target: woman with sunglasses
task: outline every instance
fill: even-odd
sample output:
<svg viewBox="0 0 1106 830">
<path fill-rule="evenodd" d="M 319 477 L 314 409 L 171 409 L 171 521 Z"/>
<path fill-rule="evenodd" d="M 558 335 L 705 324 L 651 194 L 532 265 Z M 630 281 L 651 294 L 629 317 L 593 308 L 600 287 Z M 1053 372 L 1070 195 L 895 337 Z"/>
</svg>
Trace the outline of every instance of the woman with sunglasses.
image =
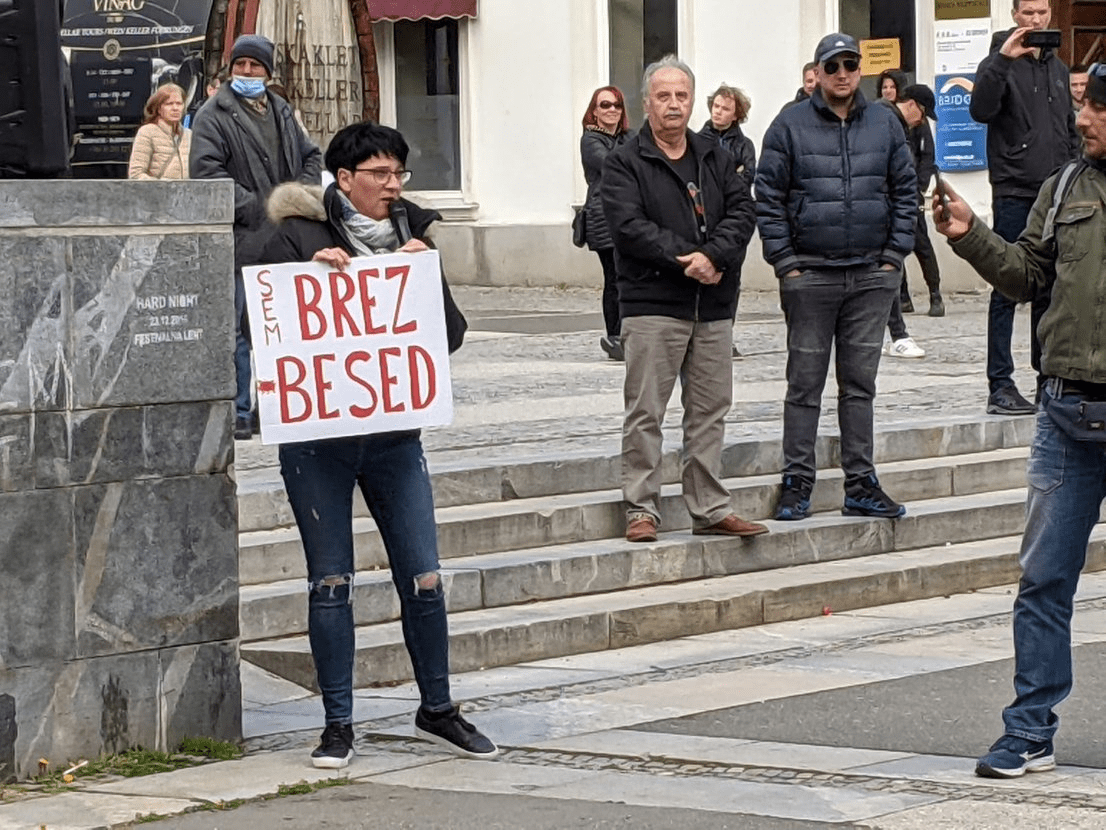
<svg viewBox="0 0 1106 830">
<path fill-rule="evenodd" d="M 582 162 L 588 189 L 584 207 L 587 247 L 597 253 L 603 268 L 604 280 L 602 303 L 606 335 L 600 339 L 601 348 L 613 360 L 620 361 L 624 359 L 620 336 L 621 322 L 620 318 L 613 243 L 602 207 L 601 196 L 602 167 L 607 155 L 626 138 L 628 125 L 624 97 L 618 87 L 606 86 L 595 90 L 582 120 L 583 132 L 580 145 Z"/>
</svg>

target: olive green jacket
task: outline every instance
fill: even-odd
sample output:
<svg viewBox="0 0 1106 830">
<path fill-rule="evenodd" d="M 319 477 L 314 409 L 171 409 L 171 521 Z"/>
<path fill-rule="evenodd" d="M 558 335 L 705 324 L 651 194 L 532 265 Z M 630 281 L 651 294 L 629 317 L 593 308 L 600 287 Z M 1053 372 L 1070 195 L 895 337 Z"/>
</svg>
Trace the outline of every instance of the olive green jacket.
<svg viewBox="0 0 1106 830">
<path fill-rule="evenodd" d="M 1051 291 L 1051 301 L 1038 327 L 1038 336 L 1042 351 L 1043 374 L 1083 382 L 1106 383 L 1106 202 L 1106 173 L 1089 164 L 1074 179 L 1055 220 L 1055 243 L 1042 241 L 1042 229 L 1052 204 L 1059 175 L 1052 176 L 1042 186 L 1030 214 L 1027 226 L 1016 243 L 1007 243 L 976 218 L 966 235 L 951 243 L 953 250 L 999 291 L 1015 301 L 1028 301 Z"/>
</svg>

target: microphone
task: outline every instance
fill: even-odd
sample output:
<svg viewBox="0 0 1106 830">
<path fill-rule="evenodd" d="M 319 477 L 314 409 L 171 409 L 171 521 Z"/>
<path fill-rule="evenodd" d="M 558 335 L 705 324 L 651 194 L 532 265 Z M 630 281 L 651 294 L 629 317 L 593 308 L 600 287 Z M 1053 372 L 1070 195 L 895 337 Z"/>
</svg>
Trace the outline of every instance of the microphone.
<svg viewBox="0 0 1106 830">
<path fill-rule="evenodd" d="M 407 211 L 404 205 L 398 199 L 390 203 L 388 211 L 389 215 L 398 239 L 399 246 L 403 245 L 413 237 L 409 224 Z"/>
</svg>

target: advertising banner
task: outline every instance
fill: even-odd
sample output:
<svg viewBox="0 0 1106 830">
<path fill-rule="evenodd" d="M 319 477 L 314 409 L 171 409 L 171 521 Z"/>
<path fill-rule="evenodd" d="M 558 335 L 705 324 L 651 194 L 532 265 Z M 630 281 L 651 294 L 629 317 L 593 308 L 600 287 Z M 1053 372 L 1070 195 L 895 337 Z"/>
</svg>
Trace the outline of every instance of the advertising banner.
<svg viewBox="0 0 1106 830">
<path fill-rule="evenodd" d="M 74 92 L 74 112 L 80 139 L 73 155 L 74 175 L 83 176 L 82 168 L 95 168 L 124 178 L 134 133 L 141 124 L 144 103 L 162 82 L 175 82 L 184 89 L 186 107 L 202 81 L 202 55 L 213 0 L 66 0 L 60 40 L 69 60 Z"/>
<path fill-rule="evenodd" d="M 937 121 L 935 137 L 936 165 L 943 171 L 958 171 L 979 170 L 987 168 L 986 147 L 986 126 L 976 122 L 970 117 L 969 108 L 978 65 L 988 54 L 991 33 L 989 19 L 954 19 L 938 21 L 935 35 L 935 85 Z"/>
<path fill-rule="evenodd" d="M 318 261 L 243 268 L 254 354 L 256 387 L 262 442 L 272 444 L 444 425 L 453 420 L 452 394 L 438 251 L 354 258 L 345 271 L 336 271 Z"/>
</svg>

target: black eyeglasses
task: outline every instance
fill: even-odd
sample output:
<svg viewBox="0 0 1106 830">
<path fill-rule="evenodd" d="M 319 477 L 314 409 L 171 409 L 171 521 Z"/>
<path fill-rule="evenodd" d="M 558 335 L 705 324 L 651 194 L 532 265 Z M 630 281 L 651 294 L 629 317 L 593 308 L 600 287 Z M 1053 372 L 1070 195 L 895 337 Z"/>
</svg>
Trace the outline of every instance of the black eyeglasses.
<svg viewBox="0 0 1106 830">
<path fill-rule="evenodd" d="M 354 168 L 354 173 L 367 173 L 371 175 L 375 183 L 379 185 L 384 185 L 394 176 L 398 179 L 401 184 L 406 184 L 410 179 L 413 171 L 404 169 L 394 170 L 387 168 Z"/>
<path fill-rule="evenodd" d="M 618 102 L 614 101 L 598 101 L 598 107 L 604 110 L 613 109 L 617 109 L 621 110 L 623 105 Z"/>
<path fill-rule="evenodd" d="M 827 75 L 835 75 L 843 65 L 846 71 L 850 73 L 857 71 L 860 67 L 860 63 L 857 59 L 847 58 L 839 62 L 835 60 L 828 60 L 823 63 L 823 68 Z"/>
</svg>

